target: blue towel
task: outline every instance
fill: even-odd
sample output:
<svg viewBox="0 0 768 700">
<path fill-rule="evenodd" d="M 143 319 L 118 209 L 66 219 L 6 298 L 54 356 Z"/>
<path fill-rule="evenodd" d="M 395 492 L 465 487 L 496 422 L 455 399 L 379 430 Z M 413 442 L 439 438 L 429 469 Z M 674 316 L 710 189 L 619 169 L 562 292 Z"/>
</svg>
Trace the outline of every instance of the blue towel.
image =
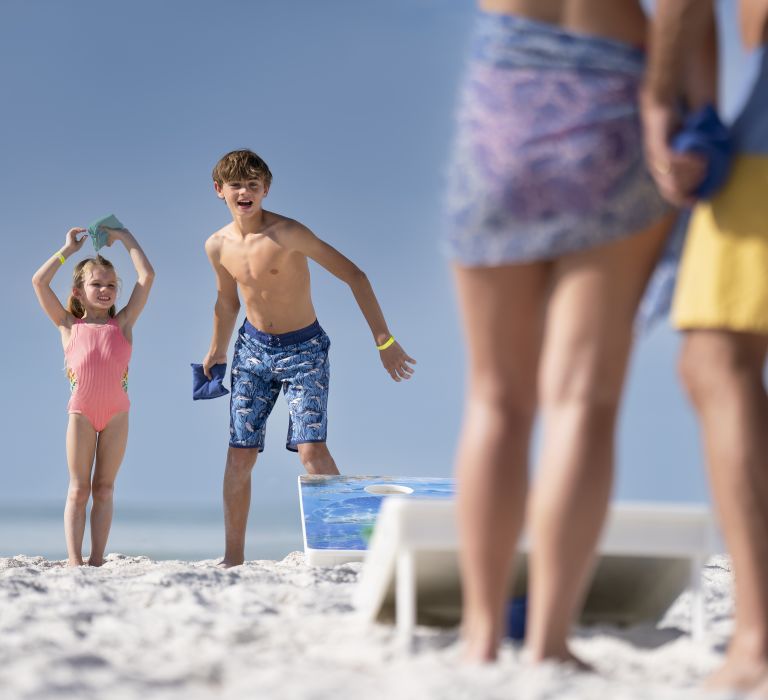
<svg viewBox="0 0 768 700">
<path fill-rule="evenodd" d="M 205 375 L 202 364 L 191 363 L 193 378 L 193 400 L 206 399 L 213 399 L 228 394 L 229 390 L 224 387 L 222 383 L 225 377 L 226 371 L 226 363 L 213 365 L 210 369 L 211 377 L 210 381 Z"/>
<path fill-rule="evenodd" d="M 705 178 L 692 193 L 696 198 L 707 199 L 714 195 L 726 181 L 734 153 L 734 145 L 728 129 L 722 122 L 712 105 L 706 105 L 700 109 L 689 114 L 685 119 L 682 130 L 673 137 L 671 144 L 673 150 L 680 152 L 696 152 L 707 159 L 707 168 Z"/>
<path fill-rule="evenodd" d="M 91 223 L 88 227 L 88 231 L 94 246 L 96 252 L 107 243 L 108 237 L 108 232 L 102 228 L 105 227 L 119 229 L 124 228 L 123 224 L 113 215 L 107 215 Z"/>
<path fill-rule="evenodd" d="M 708 162 L 704 179 L 691 194 L 699 199 L 709 199 L 720 189 L 727 179 L 735 150 L 730 132 L 720 119 L 712 105 L 707 105 L 686 117 L 683 128 L 672 140 L 672 148 L 679 152 L 693 152 L 701 154 Z M 690 211 L 684 209 L 670 234 L 665 247 L 649 281 L 635 319 L 635 332 L 646 333 L 659 321 L 669 314 L 676 284 L 678 267 L 685 241 Z"/>
<path fill-rule="evenodd" d="M 670 311 L 676 283 L 678 268 L 685 241 L 690 214 L 690 210 L 683 210 L 680 214 L 676 223 L 670 232 L 667 241 L 660 257 L 649 280 L 635 317 L 634 330 L 640 335 L 645 335 L 654 327 L 657 322 L 666 318 Z"/>
</svg>

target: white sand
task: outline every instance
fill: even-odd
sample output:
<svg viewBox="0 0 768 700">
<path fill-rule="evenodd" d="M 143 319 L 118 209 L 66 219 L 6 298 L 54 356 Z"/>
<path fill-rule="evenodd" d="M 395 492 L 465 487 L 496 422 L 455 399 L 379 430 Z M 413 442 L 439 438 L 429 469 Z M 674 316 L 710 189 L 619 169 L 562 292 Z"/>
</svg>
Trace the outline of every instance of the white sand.
<svg viewBox="0 0 768 700">
<path fill-rule="evenodd" d="M 4 700 L 48 698 L 139 698 L 312 699 L 329 698 L 471 700 L 493 699 L 678 700 L 708 697 L 696 685 L 719 661 L 732 624 L 731 576 L 725 557 L 715 558 L 704 572 L 708 628 L 706 644 L 695 644 L 686 633 L 690 627 L 689 600 L 682 595 L 660 626 L 628 629 L 586 628 L 577 630 L 574 647 L 599 673 L 579 673 L 553 665 L 533 669 L 522 663 L 515 648 L 505 647 L 498 665 L 473 669 L 459 665 L 456 633 L 419 628 L 417 653 L 408 657 L 401 651 L 391 626 L 362 626 L 349 602 L 361 566 L 355 563 L 322 570 L 305 566 L 298 552 L 280 562 L 255 561 L 228 571 L 217 569 L 212 562 L 152 561 L 146 558 L 111 555 L 103 568 L 66 569 L 61 563 L 25 556 L 0 559 L 0 698 Z"/>
</svg>

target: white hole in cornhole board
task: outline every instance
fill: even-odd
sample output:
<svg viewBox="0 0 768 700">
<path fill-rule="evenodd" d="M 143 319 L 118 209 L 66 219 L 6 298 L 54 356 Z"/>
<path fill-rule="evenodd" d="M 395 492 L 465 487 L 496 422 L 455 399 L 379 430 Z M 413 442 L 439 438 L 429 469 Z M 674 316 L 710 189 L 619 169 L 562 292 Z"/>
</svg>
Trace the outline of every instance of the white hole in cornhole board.
<svg viewBox="0 0 768 700">
<path fill-rule="evenodd" d="M 395 484 L 373 484 L 363 488 L 367 493 L 375 495 L 408 495 L 413 494 L 414 490 L 411 488 L 406 486 Z"/>
</svg>

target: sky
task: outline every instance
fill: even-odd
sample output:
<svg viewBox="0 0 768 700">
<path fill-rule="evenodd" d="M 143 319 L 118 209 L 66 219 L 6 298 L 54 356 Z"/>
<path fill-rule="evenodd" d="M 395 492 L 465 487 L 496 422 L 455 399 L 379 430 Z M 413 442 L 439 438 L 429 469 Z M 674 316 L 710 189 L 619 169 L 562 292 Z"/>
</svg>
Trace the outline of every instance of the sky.
<svg viewBox="0 0 768 700">
<path fill-rule="evenodd" d="M 347 286 L 312 263 L 313 296 L 319 320 L 332 339 L 328 444 L 343 474 L 451 476 L 464 396 L 464 351 L 449 270 L 440 250 L 442 192 L 456 94 L 474 10 L 470 0 L 267 0 L 188 1 L 31 0 L 0 4 L 0 163 L 6 297 L 0 358 L 6 374 L 0 404 L 3 456 L 0 462 L 0 504 L 61 502 L 68 486 L 64 447 L 69 391 L 58 332 L 39 308 L 30 282 L 33 272 L 63 244 L 66 231 L 112 212 L 129 227 L 146 251 L 157 273 L 148 306 L 136 326 L 130 374 L 131 420 L 128 450 L 115 490 L 119 502 L 137 504 L 218 504 L 228 437 L 228 400 L 192 402 L 190 363 L 202 361 L 210 340 L 216 285 L 202 246 L 208 235 L 229 221 L 228 211 L 212 190 L 210 171 L 220 156 L 233 148 L 250 147 L 266 160 L 275 176 L 265 207 L 303 222 L 367 272 L 394 336 L 418 362 L 414 379 L 395 384 L 381 367 L 371 334 Z M 637 343 L 619 428 L 616 497 L 631 500 L 704 501 L 707 497 L 696 423 L 674 375 L 678 337 L 663 325 Z M 295 502 L 299 458 L 284 449 L 288 418 L 281 398 L 268 424 L 266 448 L 254 470 L 254 503 Z M 730 26 L 725 36 L 724 113 L 733 115 L 746 91 L 754 62 L 744 63 Z M 124 283 L 123 302 L 136 279 L 124 249 L 106 250 Z M 68 292 L 73 262 L 67 262 L 52 285 L 63 300 Z M 723 13 L 733 13 L 733 1 L 723 1 Z"/>
</svg>

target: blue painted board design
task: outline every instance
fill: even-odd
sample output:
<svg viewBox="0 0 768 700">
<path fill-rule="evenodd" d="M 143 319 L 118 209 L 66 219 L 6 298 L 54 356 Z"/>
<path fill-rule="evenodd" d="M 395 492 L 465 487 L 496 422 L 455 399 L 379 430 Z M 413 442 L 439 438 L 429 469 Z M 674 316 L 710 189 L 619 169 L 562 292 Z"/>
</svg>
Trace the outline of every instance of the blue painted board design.
<svg viewBox="0 0 768 700">
<path fill-rule="evenodd" d="M 389 493 L 376 493 L 376 491 L 396 491 L 400 486 L 413 492 L 402 497 L 433 498 L 452 498 L 455 494 L 455 480 L 451 478 L 371 476 L 320 476 L 308 475 L 300 477 L 300 495 L 304 520 L 305 546 L 310 549 L 341 550 L 365 550 L 367 546 L 366 535 L 374 525 L 382 501 Z"/>
</svg>

